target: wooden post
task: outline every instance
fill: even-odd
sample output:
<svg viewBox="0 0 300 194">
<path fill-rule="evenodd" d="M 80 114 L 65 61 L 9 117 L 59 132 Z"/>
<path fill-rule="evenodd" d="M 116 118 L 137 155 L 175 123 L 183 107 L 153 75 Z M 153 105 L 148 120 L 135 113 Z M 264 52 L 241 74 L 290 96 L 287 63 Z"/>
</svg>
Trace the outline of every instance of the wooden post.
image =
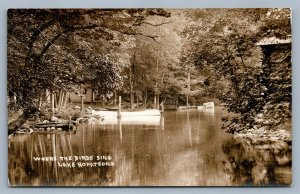
<svg viewBox="0 0 300 194">
<path fill-rule="evenodd" d="M 71 116 L 69 116 L 69 131 L 71 129 L 72 123 Z"/>
<path fill-rule="evenodd" d="M 81 97 L 81 110 L 80 108 L 81 112 L 83 112 L 84 106 L 83 95 L 79 96 Z"/>
<path fill-rule="evenodd" d="M 117 118 L 121 118 L 121 96 L 119 96 L 118 112 L 117 117 Z"/>
<path fill-rule="evenodd" d="M 160 105 L 161 107 L 161 113 L 165 112 L 164 111 L 164 101 L 162 101 Z"/>
</svg>

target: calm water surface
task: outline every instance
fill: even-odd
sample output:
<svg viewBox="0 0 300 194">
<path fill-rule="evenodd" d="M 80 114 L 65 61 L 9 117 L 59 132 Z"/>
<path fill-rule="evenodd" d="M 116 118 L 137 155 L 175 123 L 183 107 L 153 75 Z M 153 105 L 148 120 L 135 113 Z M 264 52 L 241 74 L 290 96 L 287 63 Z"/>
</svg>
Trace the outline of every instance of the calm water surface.
<svg viewBox="0 0 300 194">
<path fill-rule="evenodd" d="M 101 125 L 98 121 L 81 124 L 76 132 L 59 132 L 51 134 L 34 133 L 12 137 L 9 147 L 9 181 L 11 185 L 24 186 L 51 186 L 150 186 L 212 186 L 235 185 L 285 185 L 291 183 L 291 164 L 279 165 L 276 159 L 276 153 L 271 150 L 257 150 L 233 139 L 231 135 L 227 134 L 220 130 L 222 114 L 227 114 L 218 108 L 214 113 L 195 110 L 181 111 L 167 111 L 160 120 L 141 125 L 140 122 L 132 124 L 119 122 L 120 123 Z M 98 166 L 78 167 L 76 162 L 75 167 L 62 167 L 63 163 L 67 165 L 75 161 L 60 161 L 60 163 L 51 161 L 35 161 L 33 157 L 49 156 L 87 156 L 89 160 L 84 162 L 97 162 L 97 156 L 102 157 L 100 162 L 108 162 L 113 166 Z"/>
</svg>

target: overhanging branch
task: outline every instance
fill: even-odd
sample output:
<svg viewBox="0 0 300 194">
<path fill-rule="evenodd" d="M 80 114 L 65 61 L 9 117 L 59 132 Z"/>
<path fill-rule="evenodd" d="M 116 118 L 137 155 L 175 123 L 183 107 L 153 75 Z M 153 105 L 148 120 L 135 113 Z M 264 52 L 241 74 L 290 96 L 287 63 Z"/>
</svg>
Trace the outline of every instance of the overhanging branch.
<svg viewBox="0 0 300 194">
<path fill-rule="evenodd" d="M 152 35 L 148 35 L 141 33 L 138 32 L 138 33 L 132 35 L 136 35 L 145 37 L 153 39 L 155 41 L 157 41 L 156 38 L 160 37 L 156 35 L 150 36 Z"/>
<path fill-rule="evenodd" d="M 175 22 L 173 21 L 167 21 L 169 22 L 158 23 L 160 24 L 155 24 L 148 22 L 141 22 L 141 24 L 145 24 L 157 27 L 157 26 L 161 26 L 167 24 Z"/>
<path fill-rule="evenodd" d="M 140 32 L 128 32 L 113 30 L 124 35 L 133 36 L 141 36 L 152 39 L 153 40 L 157 42 L 156 38 L 160 37 L 157 35 L 150 35 L 144 34 Z"/>
</svg>

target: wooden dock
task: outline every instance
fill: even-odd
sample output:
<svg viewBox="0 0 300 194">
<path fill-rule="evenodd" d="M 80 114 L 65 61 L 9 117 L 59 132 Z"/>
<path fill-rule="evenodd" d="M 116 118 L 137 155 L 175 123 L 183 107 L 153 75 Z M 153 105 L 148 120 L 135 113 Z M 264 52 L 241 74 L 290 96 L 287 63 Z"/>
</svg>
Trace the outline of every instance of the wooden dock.
<svg viewBox="0 0 300 194">
<path fill-rule="evenodd" d="M 74 124 L 74 122 L 64 122 L 60 123 L 54 122 L 49 122 L 47 123 L 37 123 L 33 125 L 32 126 L 33 131 L 55 131 L 55 130 L 70 131 L 75 130 L 76 128 Z"/>
</svg>

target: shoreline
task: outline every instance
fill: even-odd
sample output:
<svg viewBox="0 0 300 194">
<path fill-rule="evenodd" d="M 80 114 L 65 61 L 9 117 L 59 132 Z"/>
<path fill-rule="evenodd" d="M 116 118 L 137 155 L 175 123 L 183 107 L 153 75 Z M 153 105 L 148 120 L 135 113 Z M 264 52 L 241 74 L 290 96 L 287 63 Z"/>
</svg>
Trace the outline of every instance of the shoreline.
<svg viewBox="0 0 300 194">
<path fill-rule="evenodd" d="M 252 149 L 256 150 L 261 153 L 270 152 L 274 153 L 276 162 L 281 166 L 286 165 L 291 165 L 292 163 L 292 132 L 290 131 L 282 130 L 274 131 L 270 131 L 250 129 L 251 130 L 244 131 L 244 133 L 239 133 L 233 134 L 233 138 L 237 141 L 241 142 L 244 147 L 248 149 Z"/>
</svg>

